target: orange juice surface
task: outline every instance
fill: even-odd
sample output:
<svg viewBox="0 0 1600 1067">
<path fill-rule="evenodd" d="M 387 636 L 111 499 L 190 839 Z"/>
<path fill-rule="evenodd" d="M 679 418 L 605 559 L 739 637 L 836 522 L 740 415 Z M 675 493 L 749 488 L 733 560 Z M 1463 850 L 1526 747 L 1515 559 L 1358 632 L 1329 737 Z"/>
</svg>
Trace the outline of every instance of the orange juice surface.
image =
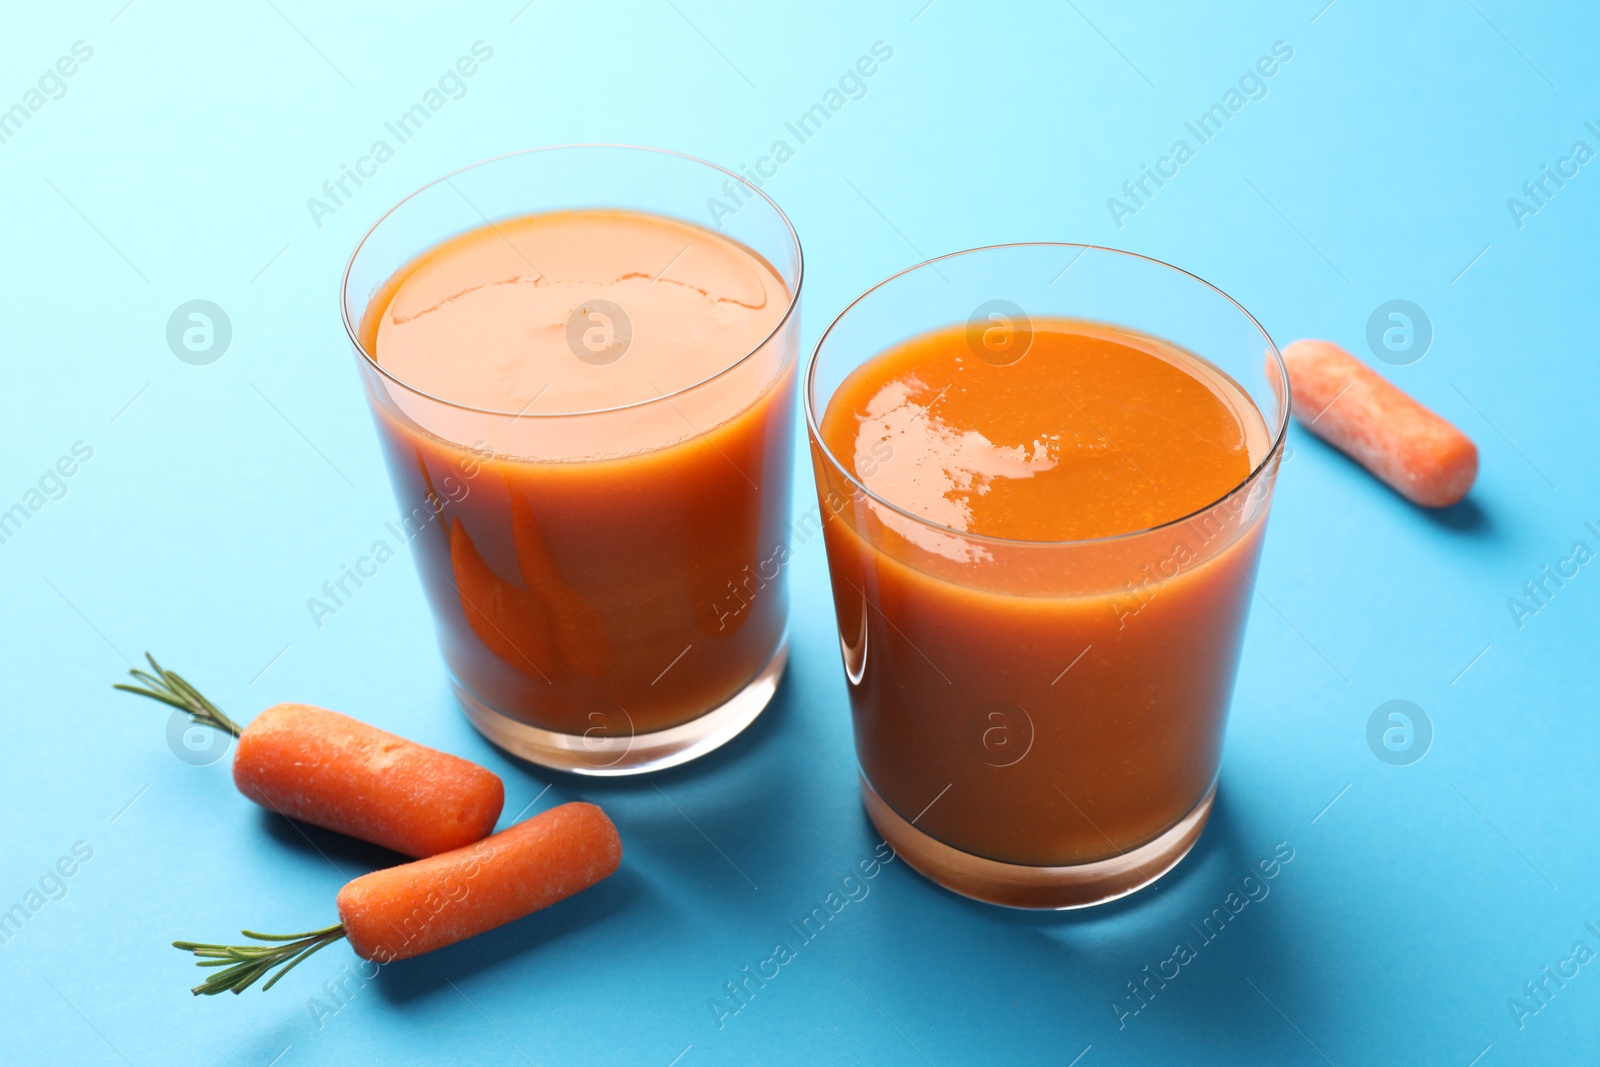
<svg viewBox="0 0 1600 1067">
<path fill-rule="evenodd" d="M 861 470 L 874 469 L 868 487 L 894 505 L 937 524 L 981 536 L 1027 541 L 1088 540 L 1146 529 L 1198 511 L 1242 483 L 1252 469 L 1244 418 L 1261 421 L 1249 399 L 1221 373 L 1167 346 L 1082 324 L 1052 323 L 1037 329 L 1027 354 L 1015 364 L 998 365 L 975 356 L 962 329 L 939 332 L 910 342 L 862 367 L 839 389 L 827 410 L 823 434 L 834 454 Z M 870 462 L 886 444 L 893 453 L 893 462 Z"/>
<path fill-rule="evenodd" d="M 863 774 L 880 796 L 916 828 L 963 851 L 1014 864 L 1056 867 L 1114 857 L 1158 837 L 1201 803 L 1213 783 L 1262 523 L 1226 501 L 1267 457 L 1270 436 L 1254 403 L 1233 380 L 1200 358 L 1147 336 L 1082 321 L 1035 321 L 1030 345 L 1014 363 L 985 359 L 961 326 L 931 332 L 865 361 L 838 387 L 820 421 L 821 441 L 872 495 L 822 478 L 830 559 Z"/>
<path fill-rule="evenodd" d="M 693 224 L 633 212 L 572 210 L 505 220 L 456 236 L 412 263 L 379 295 L 383 305 L 370 324 L 378 364 L 412 387 L 460 405 L 534 415 L 590 411 L 647 401 L 704 381 L 758 346 L 782 318 L 790 294 L 771 266 L 742 246 Z M 607 315 L 601 300 L 621 310 Z"/>
<path fill-rule="evenodd" d="M 794 339 L 780 330 L 792 296 L 775 269 L 749 249 L 703 228 L 663 217 L 620 211 L 567 211 L 508 219 L 467 231 L 421 255 L 395 274 L 373 297 L 362 325 L 363 348 L 378 366 L 416 392 L 385 386 L 392 398 L 376 406 L 379 428 L 403 510 L 421 511 L 426 527 L 412 540 L 452 673 L 472 695 L 496 711 L 544 729 L 578 735 L 602 725 L 605 736 L 658 731 L 687 721 L 733 697 L 767 663 L 782 640 L 786 606 L 780 582 L 731 611 L 728 591 L 780 541 L 787 522 Z"/>
</svg>

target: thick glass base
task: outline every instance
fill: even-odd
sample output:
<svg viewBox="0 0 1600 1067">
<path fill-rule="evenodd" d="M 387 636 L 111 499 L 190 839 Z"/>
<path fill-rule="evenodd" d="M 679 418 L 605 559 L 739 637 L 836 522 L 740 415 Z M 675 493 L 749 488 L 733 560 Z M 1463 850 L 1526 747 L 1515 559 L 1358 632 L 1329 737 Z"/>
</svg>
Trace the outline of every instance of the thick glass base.
<svg viewBox="0 0 1600 1067">
<path fill-rule="evenodd" d="M 768 663 L 741 691 L 719 706 L 686 723 L 665 730 L 621 736 L 564 733 L 540 729 L 486 706 L 452 675 L 451 682 L 469 720 L 492 743 L 510 753 L 544 767 L 590 776 L 628 776 L 677 766 L 711 752 L 742 732 L 767 706 L 775 692 L 787 662 L 787 634 Z"/>
<path fill-rule="evenodd" d="M 1194 845 L 1206 823 L 1217 791 L 1214 784 L 1197 806 L 1178 823 L 1153 840 L 1118 857 L 1073 866 L 1041 867 L 1004 863 L 963 852 L 933 838 L 900 816 L 878 795 L 863 774 L 860 783 L 866 811 L 876 829 L 901 858 L 926 877 L 948 890 L 983 902 L 1017 908 L 1063 910 L 1089 907 L 1127 896 L 1151 884 L 1176 866 Z"/>
</svg>

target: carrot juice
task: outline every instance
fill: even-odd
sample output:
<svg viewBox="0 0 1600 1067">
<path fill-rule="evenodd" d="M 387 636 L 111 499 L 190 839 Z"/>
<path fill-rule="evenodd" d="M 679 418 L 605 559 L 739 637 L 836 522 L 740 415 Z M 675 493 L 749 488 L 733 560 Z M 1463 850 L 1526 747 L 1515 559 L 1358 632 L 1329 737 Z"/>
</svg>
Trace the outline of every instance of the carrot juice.
<svg viewBox="0 0 1600 1067">
<path fill-rule="evenodd" d="M 917 867 L 951 888 L 1000 903 L 1057 907 L 1096 902 L 1138 888 L 1177 861 L 1205 823 L 1219 764 L 1224 729 L 1264 526 L 1265 490 L 1251 476 L 1276 455 L 1267 422 L 1246 390 L 1207 360 L 1151 336 L 1093 322 L 1040 317 L 1030 321 L 1027 354 L 1013 361 L 984 358 L 966 325 L 931 330 L 861 361 L 834 389 L 812 433 L 827 548 L 867 808 L 879 830 Z M 1092 886 L 1063 886 L 1050 872 L 1093 872 Z M 1176 835 L 1164 853 L 1150 845 Z"/>
<path fill-rule="evenodd" d="M 729 595 L 784 536 L 788 521 L 794 369 L 794 293 L 781 272 L 749 247 L 691 222 L 639 211 L 583 209 L 530 213 L 471 227 L 413 256 L 372 291 L 357 328 L 379 434 L 402 511 L 421 516 L 413 547 L 446 662 L 469 716 L 493 740 L 535 761 L 581 772 L 620 773 L 678 762 L 732 736 L 726 723 L 710 740 L 696 723 L 744 695 L 734 734 L 768 699 L 784 662 L 787 598 L 782 581 L 768 582 L 746 603 Z"/>
</svg>

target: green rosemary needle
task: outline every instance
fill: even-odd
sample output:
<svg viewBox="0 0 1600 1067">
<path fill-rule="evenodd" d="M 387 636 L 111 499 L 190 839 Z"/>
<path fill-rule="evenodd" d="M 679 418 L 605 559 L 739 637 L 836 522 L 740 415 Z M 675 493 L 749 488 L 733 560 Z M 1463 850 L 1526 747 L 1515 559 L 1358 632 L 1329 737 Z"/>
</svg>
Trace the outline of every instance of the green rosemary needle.
<svg viewBox="0 0 1600 1067">
<path fill-rule="evenodd" d="M 323 929 L 289 935 L 272 935 L 243 930 L 243 936 L 265 944 L 231 945 L 175 941 L 172 947 L 191 952 L 200 959 L 196 966 L 221 968 L 191 990 L 194 995 L 214 995 L 225 992 L 240 993 L 274 970 L 279 969 L 262 987 L 263 993 L 302 961 L 321 949 L 344 938 L 345 930 L 341 923 Z"/>
<path fill-rule="evenodd" d="M 201 694 L 176 672 L 164 670 L 148 651 L 145 656 L 155 674 L 134 668 L 129 673 L 140 685 L 121 683 L 114 684 L 113 688 L 143 696 L 169 705 L 189 714 L 194 723 L 218 729 L 237 737 L 242 733 L 242 728 Z"/>
</svg>

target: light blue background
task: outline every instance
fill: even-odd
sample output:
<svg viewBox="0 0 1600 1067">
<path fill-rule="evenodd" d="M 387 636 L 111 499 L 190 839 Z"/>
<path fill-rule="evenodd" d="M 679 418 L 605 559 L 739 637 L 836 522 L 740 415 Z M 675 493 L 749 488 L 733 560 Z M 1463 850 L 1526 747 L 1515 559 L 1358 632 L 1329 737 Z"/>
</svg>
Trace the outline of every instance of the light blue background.
<svg viewBox="0 0 1600 1067">
<path fill-rule="evenodd" d="M 12 5 L 0 43 L 0 107 L 12 103 L 78 39 L 95 55 L 0 151 L 5 263 L 0 507 L 10 506 L 79 439 L 95 454 L 0 552 L 6 730 L 0 775 L 0 908 L 19 900 L 80 839 L 94 855 L 0 952 L 0 1060 L 19 1063 L 633 1063 L 978 1062 L 1543 1063 L 1592 1061 L 1600 1031 L 1600 962 L 1585 967 L 1519 1029 L 1506 1002 L 1600 923 L 1594 663 L 1600 564 L 1588 565 L 1519 630 L 1506 601 L 1600 522 L 1594 413 L 1600 164 L 1590 163 L 1519 229 L 1505 202 L 1599 123 L 1593 10 L 1492 0 L 1179 5 L 824 2 L 788 8 L 691 0 L 585 3 L 327 6 L 298 0 L 213 5 L 107 0 L 87 6 Z M 730 165 L 751 162 L 879 39 L 895 56 L 768 185 L 805 241 L 805 342 L 862 289 L 925 256 L 1008 239 L 1080 240 L 1127 247 L 1193 269 L 1250 307 L 1279 341 L 1328 336 L 1364 355 L 1368 314 L 1394 297 L 1425 307 L 1436 336 L 1420 363 L 1378 369 L 1467 430 L 1483 450 L 1471 505 L 1442 516 L 1418 512 L 1295 426 L 1267 542 L 1212 825 L 1181 869 L 1132 901 L 1066 917 L 1006 913 L 945 894 L 897 862 L 720 1031 L 707 1003 L 824 897 L 877 842 L 861 812 L 820 539 L 796 555 L 792 668 L 777 700 L 749 734 L 698 765 L 626 784 L 556 781 L 509 762 L 474 734 L 451 702 L 412 565 L 397 559 L 319 630 L 304 601 L 377 537 L 396 512 L 337 316 L 337 280 L 355 240 L 387 205 L 448 169 L 517 148 L 590 139 L 665 145 Z M 625 838 L 624 870 L 599 889 L 498 933 L 389 970 L 319 1026 L 306 1000 L 355 959 L 343 946 L 323 952 L 269 993 L 195 1000 L 193 963 L 166 942 L 323 924 L 344 879 L 387 860 L 374 851 L 267 816 L 234 794 L 225 761 L 196 769 L 168 751 L 163 711 L 108 689 L 148 646 L 241 718 L 277 700 L 314 701 L 487 764 L 507 780 L 507 817 L 581 796 L 604 804 Z M 339 213 L 314 226 L 304 203 L 480 38 L 495 56 Z M 1104 204 L 1281 39 L 1295 56 L 1149 204 L 1117 228 Z M 1123 1030 L 1111 1005 L 1282 841 L 1296 858 Z M 168 314 L 195 297 L 226 308 L 235 337 L 216 364 L 182 364 L 163 341 Z M 1387 766 L 1364 740 L 1372 709 L 1397 697 L 1424 707 L 1436 736 L 1420 763 Z"/>
</svg>

